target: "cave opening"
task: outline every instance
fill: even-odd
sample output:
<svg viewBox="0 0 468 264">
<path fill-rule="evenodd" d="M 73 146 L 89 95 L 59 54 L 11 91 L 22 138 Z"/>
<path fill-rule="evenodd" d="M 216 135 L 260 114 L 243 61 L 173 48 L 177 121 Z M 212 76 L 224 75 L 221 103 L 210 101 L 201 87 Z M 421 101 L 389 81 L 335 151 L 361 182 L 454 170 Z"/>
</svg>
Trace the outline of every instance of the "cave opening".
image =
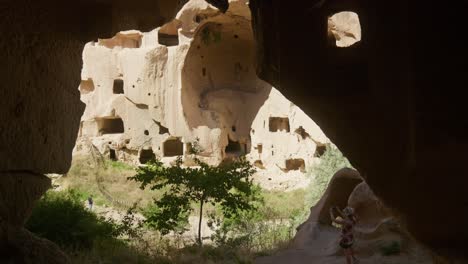
<svg viewBox="0 0 468 264">
<path fill-rule="evenodd" d="M 178 35 L 165 34 L 160 32 L 158 32 L 158 43 L 165 46 L 175 46 L 179 45 L 179 40 Z"/>
<path fill-rule="evenodd" d="M 79 85 L 79 89 L 81 93 L 82 94 L 87 94 L 94 91 L 95 89 L 94 83 L 92 79 L 90 78 L 86 80 L 81 80 L 80 87 Z"/>
<path fill-rule="evenodd" d="M 325 145 L 317 145 L 316 148 L 314 155 L 314 157 L 319 157 L 323 156 L 327 149 L 327 146 Z"/>
<path fill-rule="evenodd" d="M 183 144 L 180 138 L 170 138 L 163 143 L 163 153 L 164 157 L 168 157 L 181 156 L 183 155 Z"/>
<path fill-rule="evenodd" d="M 354 12 L 344 11 L 333 14 L 328 17 L 328 23 L 327 37 L 329 45 L 335 47 L 341 48 L 345 48 L 350 47 L 361 41 L 362 36 L 360 20 L 358 14 Z"/>
<path fill-rule="evenodd" d="M 258 168 L 264 170 L 262 169 L 266 169 L 262 161 L 263 160 L 255 160 L 253 164 L 254 166 Z"/>
<path fill-rule="evenodd" d="M 257 149 L 259 154 L 262 154 L 263 150 L 263 145 L 261 144 L 257 144 Z"/>
<path fill-rule="evenodd" d="M 122 119 L 120 118 L 98 118 L 100 119 L 96 119 L 98 126 L 99 135 L 112 134 L 117 134 L 124 133 L 124 124 Z"/>
<path fill-rule="evenodd" d="M 160 45 L 169 46 L 175 46 L 179 45 L 179 41 L 178 32 L 179 28 L 181 28 L 182 24 L 182 22 L 177 19 L 173 19 L 173 20 L 163 25 L 158 31 L 158 42 Z"/>
<path fill-rule="evenodd" d="M 297 170 L 302 171 L 300 172 L 305 172 L 305 163 L 304 159 L 287 159 L 285 162 L 286 167 L 286 171 Z"/>
<path fill-rule="evenodd" d="M 113 161 L 117 161 L 117 157 L 115 149 L 109 149 L 109 159 Z"/>
<path fill-rule="evenodd" d="M 140 164 L 147 164 L 148 162 L 156 159 L 156 157 L 153 151 L 152 152 L 152 148 L 148 148 L 150 149 L 142 149 L 140 152 L 139 156 L 139 160 Z"/>
<path fill-rule="evenodd" d="M 161 123 L 155 120 L 152 120 L 158 125 L 159 129 L 159 134 L 161 135 L 165 134 L 169 134 L 169 129 L 161 124 Z"/>
<path fill-rule="evenodd" d="M 295 132 L 297 134 L 300 136 L 301 136 L 302 139 L 310 138 L 310 134 L 307 133 L 305 129 L 301 126 L 298 126 L 300 127 L 296 129 Z"/>
<path fill-rule="evenodd" d="M 228 144 L 225 149 L 225 152 L 227 156 L 240 156 L 243 154 L 243 150 L 241 144 L 237 141 L 232 141 L 228 136 Z"/>
<path fill-rule="evenodd" d="M 124 94 L 124 81 L 121 79 L 115 79 L 113 83 L 113 93 L 116 94 Z"/>
<path fill-rule="evenodd" d="M 285 117 L 270 117 L 269 120 L 269 130 L 270 132 L 274 132 L 283 131 L 290 132 L 290 129 L 289 118 Z"/>
</svg>

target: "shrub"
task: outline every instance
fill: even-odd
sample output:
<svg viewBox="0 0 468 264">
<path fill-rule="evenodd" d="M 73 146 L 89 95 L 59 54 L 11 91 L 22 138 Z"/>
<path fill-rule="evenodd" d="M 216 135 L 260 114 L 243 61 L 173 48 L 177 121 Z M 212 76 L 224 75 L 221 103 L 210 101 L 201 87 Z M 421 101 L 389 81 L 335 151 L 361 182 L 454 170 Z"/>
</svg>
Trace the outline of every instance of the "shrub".
<svg viewBox="0 0 468 264">
<path fill-rule="evenodd" d="M 71 248 L 86 248 L 88 249 L 93 247 L 93 242 L 99 239 L 115 238 L 118 234 L 116 224 L 112 222 L 99 217 L 95 214 L 85 209 L 79 193 L 70 189 L 69 191 L 58 192 L 50 191 L 41 199 L 33 210 L 32 214 L 26 225 L 30 231 L 40 236 L 50 240 L 64 247 Z"/>
<path fill-rule="evenodd" d="M 178 157 L 174 165 L 167 167 L 159 160 L 150 161 L 146 166 L 138 168 L 136 176 L 128 178 L 141 183 L 142 190 L 149 185 L 152 190 L 165 190 L 161 198 L 153 201 L 158 210 L 154 210 L 152 215 L 147 215 L 146 223 L 152 225 L 164 235 L 177 229 L 185 216 L 190 214 L 194 210 L 193 203 L 199 204 L 198 244 L 202 244 L 201 229 L 203 211 L 208 204 L 220 206 L 223 216 L 228 217 L 238 214 L 238 212 L 256 210 L 254 192 L 255 186 L 251 180 L 255 170 L 249 162 L 243 157 L 233 162 L 216 166 L 212 166 L 194 157 L 199 167 L 183 167 L 182 157 Z"/>
<path fill-rule="evenodd" d="M 401 251 L 401 246 L 399 242 L 397 241 L 392 241 L 391 243 L 385 244 L 380 247 L 381 254 L 384 256 L 388 256 L 395 255 L 399 254 Z"/>
<path fill-rule="evenodd" d="M 332 176 L 339 170 L 346 167 L 353 168 L 347 159 L 335 145 L 331 144 L 327 144 L 326 150 L 320 159 L 320 163 L 313 167 L 309 170 L 308 174 L 313 177 L 312 183 L 310 187 L 309 186 L 310 191 L 306 197 L 306 205 L 309 206 L 314 205 L 321 198 L 327 187 L 330 181 Z"/>
</svg>

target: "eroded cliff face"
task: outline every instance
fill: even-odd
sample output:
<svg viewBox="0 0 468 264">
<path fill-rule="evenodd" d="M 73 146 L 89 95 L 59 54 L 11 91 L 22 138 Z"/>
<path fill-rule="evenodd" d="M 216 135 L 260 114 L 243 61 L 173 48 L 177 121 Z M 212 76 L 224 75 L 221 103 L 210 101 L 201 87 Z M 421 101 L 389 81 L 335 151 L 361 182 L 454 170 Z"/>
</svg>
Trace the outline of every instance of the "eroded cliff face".
<svg viewBox="0 0 468 264">
<path fill-rule="evenodd" d="M 465 224 L 468 218 L 465 208 L 468 200 L 464 194 L 468 181 L 464 166 L 468 160 L 463 153 L 467 146 L 468 125 L 465 116 L 463 89 L 466 85 L 463 63 L 467 57 L 467 50 L 458 42 L 448 41 L 464 29 L 463 14 L 467 8 L 466 2 L 458 1 L 445 5 L 428 5 L 423 1 L 399 1 L 383 2 L 362 0 L 350 1 L 335 0 L 321 1 L 297 1 L 294 5 L 281 1 L 251 0 L 250 4 L 258 47 L 259 61 L 258 72 L 261 78 L 271 83 L 309 115 L 323 130 L 362 174 L 374 192 L 386 205 L 399 213 L 409 231 L 418 239 L 437 253 L 453 260 L 463 258 L 468 229 Z M 352 11 L 359 15 L 362 34 L 361 41 L 347 48 L 342 48 L 330 44 L 326 26 L 332 15 L 343 11 Z"/>
<path fill-rule="evenodd" d="M 88 154 L 96 149 L 102 154 L 112 159 L 141 165 L 156 157 L 168 165 L 179 156 L 183 156 L 185 165 L 195 165 L 191 157 L 191 144 L 197 140 L 202 151 L 199 156 L 207 162 L 216 165 L 222 162 L 245 154 L 259 168 L 258 179 L 265 187 L 285 189 L 301 187 L 309 182 L 304 176 L 305 168 L 313 166 L 328 140 L 317 125 L 301 110 L 270 85 L 257 77 L 255 70 L 255 53 L 250 12 L 246 1 L 231 1 L 229 9 L 222 13 L 202 0 L 193 0 L 186 3 L 172 21 L 149 32 L 124 31 L 109 39 L 102 39 L 86 44 L 83 54 L 82 80 L 80 86 L 81 99 L 87 106 L 82 118 L 75 155 Z"/>
<path fill-rule="evenodd" d="M 250 0 L 255 36 L 259 76 L 279 89 L 288 98 L 311 116 L 363 174 L 372 189 L 387 205 L 400 213 L 411 233 L 438 253 L 452 259 L 463 256 L 468 234 L 465 191 L 468 179 L 465 175 L 467 132 L 463 93 L 467 52 L 462 41 L 454 41 L 465 24 L 466 2 L 461 0 L 433 5 L 421 0 L 409 1 L 398 0 L 390 2 L 359 0 L 297 1 L 292 5 L 286 1 L 275 0 L 271 1 Z M 24 170 L 40 173 L 53 172 L 65 172 L 68 168 L 79 125 L 79 118 L 84 108 L 79 99 L 78 91 L 81 51 L 86 41 L 98 37 L 110 37 L 119 31 L 134 28 L 146 31 L 170 21 L 179 3 L 175 1 L 106 1 L 88 0 L 68 2 L 50 0 L 42 1 L 11 0 L 1 2 L 0 23 L 2 30 L 1 90 L 0 179 L 6 182 L 6 175 L 12 173 L 21 179 Z M 329 16 L 339 11 L 354 11 L 359 15 L 362 32 L 361 43 L 345 49 L 339 49 L 329 45 L 326 26 Z M 1 206 L 13 212 L 18 206 L 1 200 Z M 33 186 L 35 181 L 24 181 L 20 184 Z M 15 189 L 6 187 L 1 190 L 3 194 Z M 34 200 L 26 191 L 23 199 Z M 284 48 L 289 43 L 293 43 L 293 48 Z M 6 227 L 3 212 L 2 228 Z M 226 1 L 214 1 L 224 5 Z M 1 241 L 7 241 L 2 233 Z"/>
</svg>

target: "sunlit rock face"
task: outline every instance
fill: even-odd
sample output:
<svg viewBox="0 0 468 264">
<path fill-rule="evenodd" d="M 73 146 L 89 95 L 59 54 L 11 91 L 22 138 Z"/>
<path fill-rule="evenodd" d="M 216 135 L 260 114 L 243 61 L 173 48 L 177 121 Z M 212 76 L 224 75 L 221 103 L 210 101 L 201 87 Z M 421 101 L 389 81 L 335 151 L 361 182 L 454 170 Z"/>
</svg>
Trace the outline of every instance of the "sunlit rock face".
<svg viewBox="0 0 468 264">
<path fill-rule="evenodd" d="M 345 11 L 334 14 L 328 18 L 328 37 L 332 39 L 337 47 L 348 47 L 352 45 L 361 40 L 361 28 L 358 14 L 351 12 L 347 12 Z"/>
<path fill-rule="evenodd" d="M 81 125 L 75 155 L 90 153 L 92 147 L 112 159 L 138 164 L 144 163 L 153 158 L 158 157 L 168 164 L 178 156 L 185 156 L 187 165 L 193 164 L 188 158 L 194 141 L 199 140 L 202 151 L 200 155 L 209 163 L 216 164 L 245 154 L 259 169 L 258 177 L 267 182 L 270 177 L 272 187 L 281 180 L 272 180 L 279 175 L 297 176 L 297 182 L 289 185 L 300 185 L 306 167 L 313 165 L 317 158 L 317 147 L 322 147 L 329 141 L 319 127 L 301 110 L 270 85 L 258 78 L 255 71 L 255 52 L 250 12 L 246 1 L 231 1 L 228 11 L 224 14 L 202 0 L 192 0 L 185 4 L 172 21 L 149 32 L 123 31 L 109 39 L 101 39 L 86 44 L 83 53 L 83 66 L 80 85 L 81 99 L 87 106 L 81 120 Z"/>
</svg>

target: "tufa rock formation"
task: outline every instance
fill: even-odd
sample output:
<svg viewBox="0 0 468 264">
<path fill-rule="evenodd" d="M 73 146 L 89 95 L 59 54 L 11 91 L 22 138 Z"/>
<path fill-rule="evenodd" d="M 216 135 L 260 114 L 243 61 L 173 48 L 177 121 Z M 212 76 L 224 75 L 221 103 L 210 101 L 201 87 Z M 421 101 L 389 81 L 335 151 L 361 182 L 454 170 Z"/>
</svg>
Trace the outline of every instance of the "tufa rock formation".
<svg viewBox="0 0 468 264">
<path fill-rule="evenodd" d="M 81 121 L 75 155 L 88 153 L 93 146 L 109 158 L 142 165 L 156 156 L 168 164 L 178 156 L 185 156 L 186 165 L 193 164 L 190 157 L 191 143 L 198 139 L 202 150 L 201 156 L 207 163 L 216 164 L 244 154 L 261 170 L 257 176 L 268 183 L 268 178 L 276 178 L 268 186 L 272 187 L 281 182 L 281 176 L 290 172 L 290 178 L 302 178 L 306 167 L 311 166 L 328 140 L 318 126 L 302 111 L 269 85 L 256 76 L 254 62 L 254 44 L 249 11 L 246 1 L 232 1 L 226 13 L 219 12 L 203 1 L 191 0 L 183 7 L 172 21 L 150 32 L 128 31 L 121 32 L 109 39 L 100 39 L 86 44 L 83 53 L 82 81 L 79 88 L 82 101 L 87 105 Z"/>
<path fill-rule="evenodd" d="M 468 59 L 468 51 L 461 42 L 451 40 L 465 29 L 464 15 L 468 9 L 467 1 L 455 1 L 445 4 L 431 5 L 421 0 L 411 1 L 397 0 L 391 1 L 349 0 L 297 1 L 292 5 L 286 1 L 276 0 L 270 1 L 250 0 L 257 49 L 258 73 L 260 77 L 273 85 L 312 118 L 358 170 L 381 201 L 402 219 L 403 223 L 413 236 L 447 261 L 468 262 L 465 251 L 468 234 L 468 218 L 466 189 L 468 178 L 464 165 L 468 162 L 468 156 L 464 154 L 468 144 L 468 120 L 466 116 L 464 89 L 466 85 L 464 61 Z M 361 30 L 361 41 L 346 48 L 337 46 L 335 42 L 331 42 L 327 30 L 330 16 L 344 11 L 357 13 Z"/>
<path fill-rule="evenodd" d="M 250 0 L 255 47 L 257 74 L 277 89 L 312 118 L 360 171 L 373 191 L 384 203 L 401 217 L 413 236 L 447 261 L 466 261 L 465 246 L 468 234 L 465 190 L 468 182 L 464 166 L 467 162 L 468 128 L 465 105 L 465 63 L 468 54 L 464 42 L 456 40 L 465 26 L 466 1 L 457 0 L 446 3 L 430 4 L 426 1 L 316 0 L 283 1 Z M 55 1 L 4 0 L 0 5 L 0 26 L 2 30 L 0 72 L 1 83 L 0 94 L 0 176 L 2 197 L 12 197 L 11 191 L 16 189 L 8 182 L 9 175 L 20 180 L 27 190 L 33 190 L 39 176 L 50 172 L 63 173 L 68 170 L 84 107 L 75 88 L 79 85 L 83 46 L 88 40 L 100 37 L 110 37 L 123 30 L 136 29 L 147 31 L 171 21 L 184 1 L 160 0 L 111 1 L 107 0 Z M 361 40 L 347 48 L 340 48 L 330 41 L 327 26 L 329 17 L 343 10 L 358 13 L 362 33 Z M 14 212 L 21 206 L 32 204 L 37 197 L 26 191 L 18 204 L 2 199 L 1 219 L 5 218 L 8 211 Z M 3 245 L 11 242 L 1 233 Z M 5 228 L 7 223 L 2 220 L 0 225 Z"/>
<path fill-rule="evenodd" d="M 333 206 L 345 207 L 349 205 L 355 208 L 355 213 L 358 220 L 354 233 L 355 239 L 353 249 L 361 264 L 373 263 L 424 264 L 432 263 L 430 255 L 401 227 L 399 223 L 392 215 L 390 210 L 386 208 L 372 192 L 369 187 L 362 179 L 357 171 L 348 168 L 344 168 L 334 174 L 323 196 L 311 210 L 308 220 L 300 226 L 291 246 L 289 249 L 268 257 L 259 258 L 255 263 L 262 264 L 273 264 L 288 263 L 292 264 L 309 263 L 316 263 L 337 264 L 345 261 L 342 250 L 339 246 L 340 230 L 333 226 L 329 214 L 329 209 Z M 389 253 L 389 245 L 397 245 L 397 251 L 390 256 L 384 256 Z"/>
</svg>

